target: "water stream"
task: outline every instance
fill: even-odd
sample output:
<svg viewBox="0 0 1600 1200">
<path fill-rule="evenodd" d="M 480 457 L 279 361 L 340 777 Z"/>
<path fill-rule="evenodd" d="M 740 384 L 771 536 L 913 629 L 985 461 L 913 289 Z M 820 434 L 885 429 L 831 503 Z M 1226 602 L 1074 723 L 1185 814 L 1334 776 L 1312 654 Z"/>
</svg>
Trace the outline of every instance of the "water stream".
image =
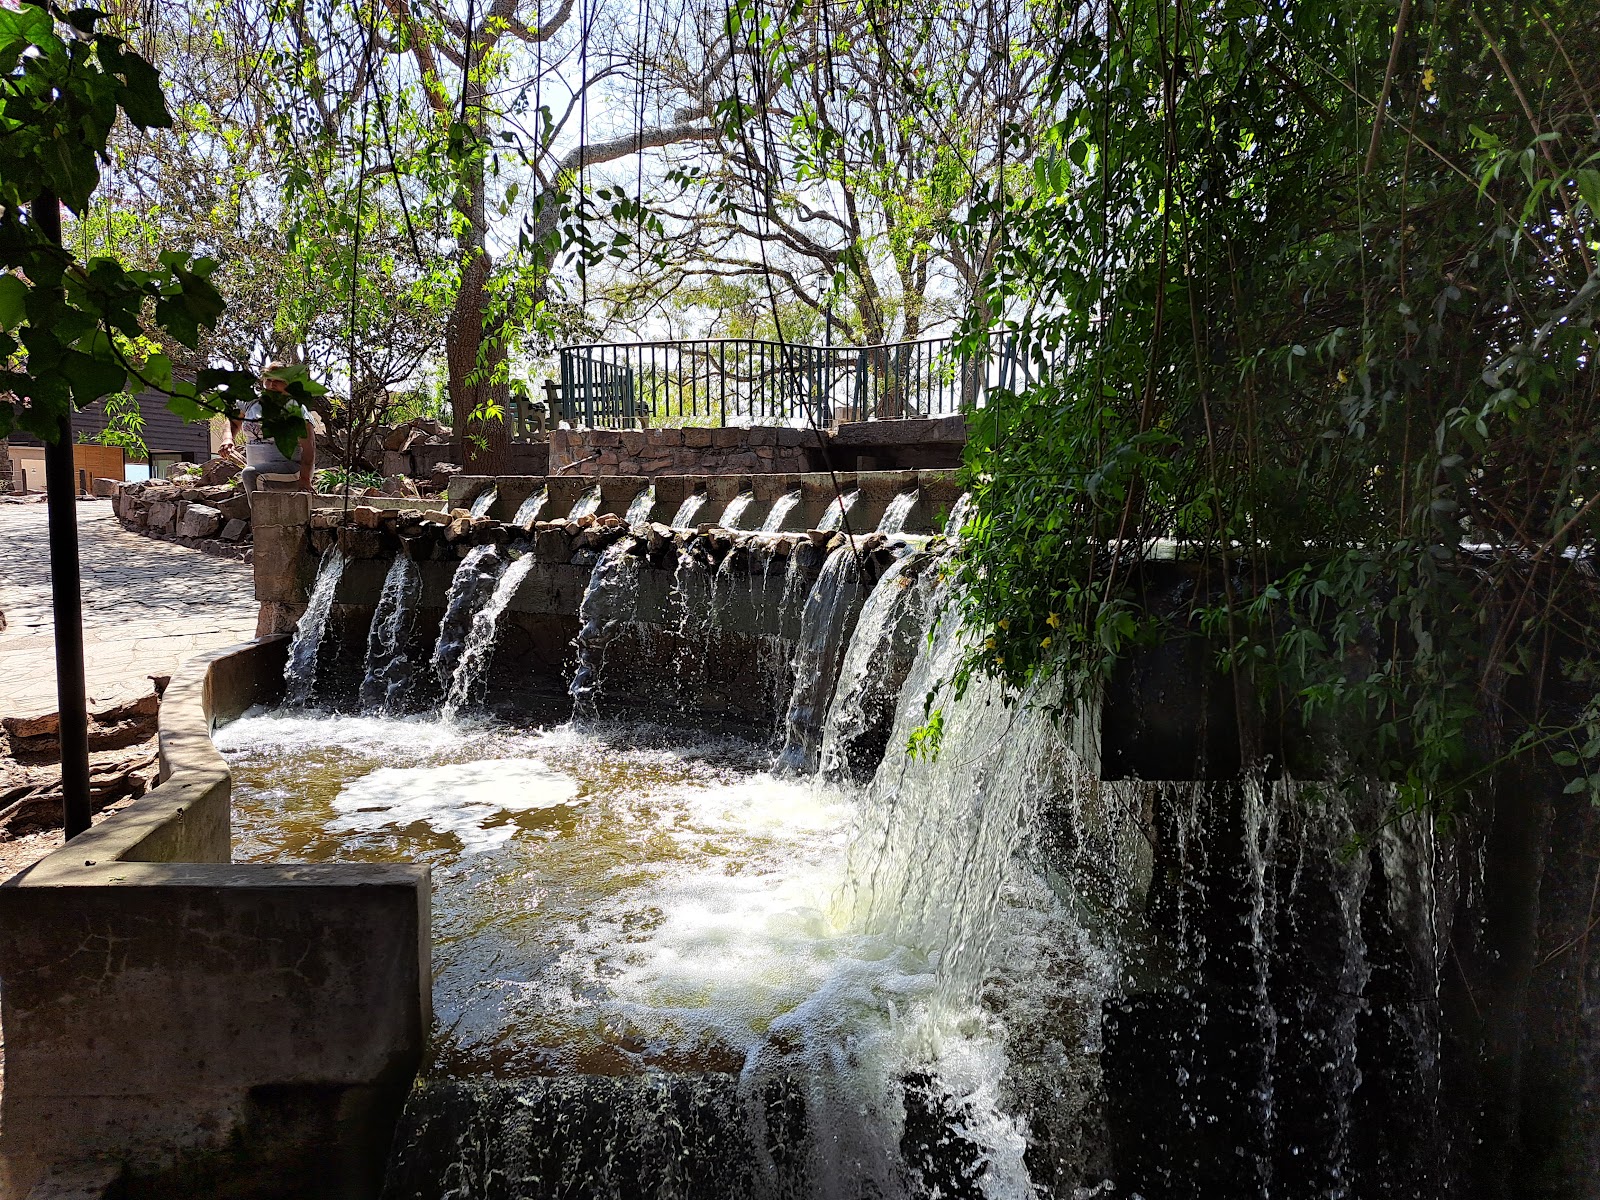
<svg viewBox="0 0 1600 1200">
<path fill-rule="evenodd" d="M 581 717 L 595 717 L 606 648 L 617 635 L 636 618 L 635 605 L 638 586 L 639 561 L 629 554 L 628 538 L 610 544 L 596 563 L 579 608 L 580 630 L 577 638 L 578 664 L 570 685 L 574 714 Z"/>
<path fill-rule="evenodd" d="M 497 490 L 494 486 L 488 486 L 475 497 L 470 509 L 470 513 L 473 518 L 486 517 L 498 497 Z"/>
<path fill-rule="evenodd" d="M 656 492 L 653 482 L 644 490 L 637 494 L 630 504 L 625 515 L 625 519 L 630 526 L 648 523 L 656 501 Z"/>
<path fill-rule="evenodd" d="M 446 597 L 445 608 L 430 665 L 443 694 L 448 694 L 477 611 L 490 597 L 505 563 L 495 546 L 472 547 L 455 570 Z"/>
<path fill-rule="evenodd" d="M 877 527 L 877 532 L 887 535 L 895 535 L 902 532 L 906 521 L 919 499 L 919 493 L 914 488 L 896 495 L 886 507 Z"/>
<path fill-rule="evenodd" d="M 670 523 L 673 528 L 694 528 L 695 518 L 708 499 L 707 494 L 703 491 L 695 491 L 686 496 L 672 518 Z"/>
<path fill-rule="evenodd" d="M 761 528 L 763 532 L 773 533 L 782 531 L 790 513 L 801 503 L 802 495 L 801 489 L 792 489 L 781 496 L 775 501 Z"/>
<path fill-rule="evenodd" d="M 306 609 L 298 621 L 291 642 L 285 669 L 286 703 L 292 706 L 303 706 L 311 700 L 315 686 L 318 657 L 337 589 L 347 561 L 342 551 L 335 545 L 329 547 L 322 558 Z"/>
<path fill-rule="evenodd" d="M 779 757 L 780 766 L 792 771 L 809 772 L 816 767 L 823 720 L 846 645 L 855 604 L 861 592 L 860 567 L 852 547 L 841 546 L 830 553 L 807 598 L 802 615 L 800 639 L 794 662 L 794 689 L 787 708 L 785 741 Z"/>
<path fill-rule="evenodd" d="M 520 505 L 513 519 L 512 524 L 525 530 L 532 526 L 546 505 L 548 498 L 548 487 L 541 487 L 526 498 Z"/>
<path fill-rule="evenodd" d="M 841 528 L 846 515 L 853 508 L 860 496 L 859 489 L 830 499 L 829 505 L 817 527 L 824 531 L 836 531 Z"/>
<path fill-rule="evenodd" d="M 473 616 L 470 628 L 448 687 L 442 709 L 442 717 L 452 723 L 467 709 L 481 703 L 500 628 L 501 617 L 537 561 L 533 554 L 525 554 L 511 563 L 500 577 L 489 599 Z"/>
<path fill-rule="evenodd" d="M 739 522 L 753 501 L 754 497 L 752 492 L 745 491 L 737 494 L 728 504 L 718 522 L 723 527 L 730 530 L 736 530 L 740 528 Z"/>
<path fill-rule="evenodd" d="M 364 673 L 359 695 L 363 710 L 395 711 L 410 689 L 413 667 L 405 647 L 412 634 L 422 587 L 421 571 L 408 554 L 398 553 L 386 575 L 369 634 Z"/>
<path fill-rule="evenodd" d="M 573 520 L 587 516 L 591 516 L 598 512 L 603 500 L 603 495 L 601 486 L 597 484 L 577 500 L 572 507 L 568 515 L 568 520 Z"/>
</svg>

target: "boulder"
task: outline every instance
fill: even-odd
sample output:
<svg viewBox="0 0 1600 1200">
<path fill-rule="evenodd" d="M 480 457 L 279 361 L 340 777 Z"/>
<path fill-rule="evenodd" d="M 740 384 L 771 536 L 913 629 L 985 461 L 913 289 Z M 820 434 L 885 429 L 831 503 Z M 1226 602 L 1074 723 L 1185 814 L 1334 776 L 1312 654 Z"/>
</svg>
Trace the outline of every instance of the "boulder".
<svg viewBox="0 0 1600 1200">
<path fill-rule="evenodd" d="M 105 478 L 97 478 L 92 481 L 92 493 L 98 497 L 114 497 L 122 486 L 121 481 Z"/>
<path fill-rule="evenodd" d="M 419 498 L 419 493 L 414 483 L 406 475 L 397 473 L 389 476 L 385 479 L 381 489 L 383 495 L 396 497 Z"/>
<path fill-rule="evenodd" d="M 249 528 L 248 522 L 239 518 L 228 519 L 221 531 L 220 536 L 223 541 L 232 542 L 237 542 L 243 539 Z"/>
<path fill-rule="evenodd" d="M 355 525 L 360 528 L 367 529 L 375 529 L 379 527 L 380 511 L 375 508 L 363 505 L 354 508 L 351 515 Z"/>
<path fill-rule="evenodd" d="M 176 522 L 178 512 L 176 503 L 169 501 L 160 501 L 149 505 L 146 521 L 147 527 L 159 532 L 168 532 L 173 528 Z"/>
<path fill-rule="evenodd" d="M 215 506 L 226 520 L 238 520 L 248 522 L 250 515 L 250 498 L 248 494 L 241 492 L 219 502 Z"/>
<path fill-rule="evenodd" d="M 222 515 L 216 508 L 200 503 L 190 503 L 177 525 L 177 531 L 180 536 L 201 538 L 215 536 L 222 523 Z"/>
<path fill-rule="evenodd" d="M 386 450 L 382 457 L 382 470 L 387 479 L 394 477 L 404 477 L 410 474 L 413 469 L 412 457 L 409 453 Z"/>
<path fill-rule="evenodd" d="M 243 458 L 235 454 L 225 454 L 211 460 L 201 469 L 199 480 L 203 486 L 212 486 L 226 483 L 237 478 L 244 465 Z"/>
</svg>

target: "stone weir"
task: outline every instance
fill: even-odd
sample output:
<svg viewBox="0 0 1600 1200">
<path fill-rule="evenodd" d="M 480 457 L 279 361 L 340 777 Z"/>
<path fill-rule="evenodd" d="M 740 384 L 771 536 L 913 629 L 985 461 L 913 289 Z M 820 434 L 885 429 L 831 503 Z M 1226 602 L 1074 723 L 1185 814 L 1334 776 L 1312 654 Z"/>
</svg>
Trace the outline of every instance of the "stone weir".
<svg viewBox="0 0 1600 1200">
<path fill-rule="evenodd" d="M 833 556 L 847 557 L 853 569 L 830 636 L 845 638 L 870 584 L 947 520 L 960 495 L 952 472 L 889 472 L 840 477 L 774 476 L 758 491 L 740 477 L 575 480 L 516 477 L 455 480 L 448 511 L 359 505 L 345 511 L 304 495 L 258 495 L 256 578 L 264 630 L 298 628 L 302 699 L 395 712 L 478 709 L 565 717 L 572 702 L 607 715 L 689 714 L 771 729 L 785 713 L 793 688 L 796 655 L 806 641 L 806 607 Z"/>
</svg>

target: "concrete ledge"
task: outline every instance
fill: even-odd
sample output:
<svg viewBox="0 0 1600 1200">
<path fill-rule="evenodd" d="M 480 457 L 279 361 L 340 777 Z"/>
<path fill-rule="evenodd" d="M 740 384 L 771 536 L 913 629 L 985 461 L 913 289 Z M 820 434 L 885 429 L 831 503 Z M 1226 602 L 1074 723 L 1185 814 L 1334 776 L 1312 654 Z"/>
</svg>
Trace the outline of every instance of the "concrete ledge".
<svg viewBox="0 0 1600 1200">
<path fill-rule="evenodd" d="M 145 797 L 0 887 L 0 1014 L 6 1038 L 5 1082 L 0 1101 L 0 1197 L 22 1197 L 46 1172 L 97 1158 L 122 1164 L 143 1195 L 376 1196 L 389 1135 L 422 1054 L 430 1019 L 429 872 L 409 864 L 235 865 L 229 863 L 230 773 L 209 739 L 214 724 L 276 694 L 288 641 L 280 635 L 203 656 L 172 681 L 161 708 L 162 783 Z"/>
</svg>

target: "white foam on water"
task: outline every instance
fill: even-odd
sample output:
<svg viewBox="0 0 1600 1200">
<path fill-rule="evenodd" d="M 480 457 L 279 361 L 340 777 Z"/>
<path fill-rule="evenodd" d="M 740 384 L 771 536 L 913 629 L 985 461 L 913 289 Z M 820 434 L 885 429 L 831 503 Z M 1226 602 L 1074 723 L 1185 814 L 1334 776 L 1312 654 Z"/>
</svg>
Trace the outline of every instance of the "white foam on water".
<svg viewBox="0 0 1600 1200">
<path fill-rule="evenodd" d="M 347 785 L 332 802 L 338 815 L 327 827 L 334 831 L 373 834 L 422 822 L 436 832 L 456 835 L 465 853 L 478 853 L 503 844 L 516 832 L 514 824 L 501 819 L 512 814 L 573 803 L 579 793 L 576 781 L 533 758 L 490 759 L 429 767 L 379 768 Z"/>
</svg>

